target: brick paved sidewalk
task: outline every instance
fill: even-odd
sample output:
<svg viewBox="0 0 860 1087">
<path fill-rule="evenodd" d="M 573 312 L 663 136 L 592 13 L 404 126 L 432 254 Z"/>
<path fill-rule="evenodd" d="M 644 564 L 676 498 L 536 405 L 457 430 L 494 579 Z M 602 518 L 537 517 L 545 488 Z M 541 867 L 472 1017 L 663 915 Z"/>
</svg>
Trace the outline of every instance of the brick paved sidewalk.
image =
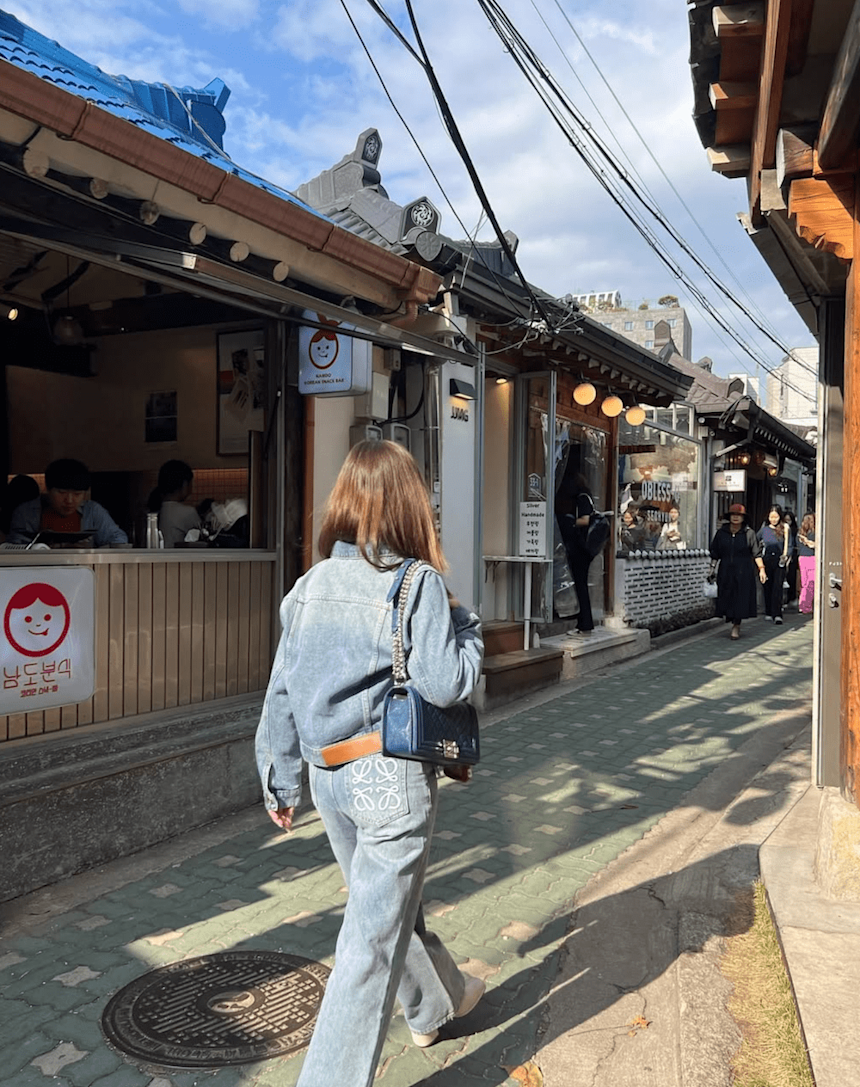
<svg viewBox="0 0 860 1087">
<path fill-rule="evenodd" d="M 742 641 L 730 642 L 722 628 L 611 669 L 490 718 L 483 736 L 483 760 L 468 788 L 445 781 L 425 896 L 428 919 L 467 971 L 487 978 L 487 994 L 471 1017 L 456 1022 L 456 1031 L 428 1050 L 415 1049 L 402 1017 L 396 1016 L 382 1055 L 381 1082 L 388 1087 L 515 1084 L 508 1072 L 535 1055 L 546 995 L 555 978 L 573 896 L 597 872 L 638 840 L 747 739 L 810 697 L 812 626 L 804 617 L 789 615 L 781 629 L 759 620 L 744 623 Z M 0 908 L 0 1064 L 3 1087 L 188 1087 L 192 1085 L 292 1087 L 300 1070 L 301 1056 L 209 1071 L 144 1070 L 110 1049 L 98 1025 L 108 996 L 148 969 L 192 956 L 233 949 L 275 949 L 330 963 L 346 894 L 317 816 L 306 809 L 289 838 L 274 833 L 260 807 L 230 819 Z"/>
</svg>

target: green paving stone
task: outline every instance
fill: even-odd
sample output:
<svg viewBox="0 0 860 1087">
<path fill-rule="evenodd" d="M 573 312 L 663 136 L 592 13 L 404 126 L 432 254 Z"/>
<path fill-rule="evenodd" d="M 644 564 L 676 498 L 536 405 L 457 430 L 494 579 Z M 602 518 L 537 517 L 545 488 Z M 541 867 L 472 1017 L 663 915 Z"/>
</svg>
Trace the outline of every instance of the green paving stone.
<svg viewBox="0 0 860 1087">
<path fill-rule="evenodd" d="M 58 1042 L 72 1042 L 80 1050 L 91 1051 L 100 1048 L 104 1045 L 103 1035 L 97 1024 L 83 1016 L 68 1013 L 55 1017 L 42 1027 L 42 1031 Z"/>
<path fill-rule="evenodd" d="M 36 1030 L 54 1018 L 55 1012 L 49 1007 L 33 1007 L 24 1000 L 17 1001 L 3 999 L 0 1003 L 0 1050 L 5 1055 L 7 1045 L 11 1045 L 18 1042 L 25 1035 Z"/>
<path fill-rule="evenodd" d="M 140 1070 L 127 1063 L 123 1062 L 118 1069 L 92 1082 L 91 1087 L 148 1087 L 155 1077 L 153 1073 Z"/>
<path fill-rule="evenodd" d="M 12 1073 L 22 1071 L 35 1058 L 41 1056 L 55 1048 L 56 1043 L 46 1035 L 38 1031 L 27 1033 L 5 1047 L 2 1055 L 4 1078 L 3 1082 L 5 1087 L 6 1083 L 6 1076 Z M 31 1068 L 30 1073 L 39 1078 L 43 1084 L 47 1081 L 37 1068 Z"/>
</svg>

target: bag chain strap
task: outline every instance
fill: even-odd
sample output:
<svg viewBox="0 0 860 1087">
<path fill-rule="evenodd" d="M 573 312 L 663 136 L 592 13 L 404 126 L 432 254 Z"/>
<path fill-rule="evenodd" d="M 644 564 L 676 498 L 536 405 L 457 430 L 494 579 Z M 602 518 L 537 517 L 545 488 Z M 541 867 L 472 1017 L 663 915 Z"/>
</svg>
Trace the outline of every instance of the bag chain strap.
<svg viewBox="0 0 860 1087">
<path fill-rule="evenodd" d="M 398 594 L 397 606 L 398 610 L 398 621 L 397 626 L 392 636 L 392 673 L 395 686 L 402 686 L 408 678 L 403 637 L 403 632 L 408 594 L 413 580 L 422 565 L 421 561 L 415 561 L 410 565 L 403 578 Z"/>
</svg>

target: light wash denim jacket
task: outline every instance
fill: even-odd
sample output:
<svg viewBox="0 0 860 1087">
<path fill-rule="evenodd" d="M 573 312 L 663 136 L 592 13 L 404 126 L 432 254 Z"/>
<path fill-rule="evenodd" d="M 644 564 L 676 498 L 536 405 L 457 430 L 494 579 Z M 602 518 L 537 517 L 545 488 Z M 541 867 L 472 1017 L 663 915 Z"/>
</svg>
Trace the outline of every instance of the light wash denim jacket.
<svg viewBox="0 0 860 1087">
<path fill-rule="evenodd" d="M 297 805 L 301 798 L 301 759 L 323 767 L 322 747 L 380 728 L 384 695 L 392 685 L 391 604 L 385 600 L 397 571 L 379 571 L 368 563 L 355 545 L 336 541 L 330 558 L 319 563 L 297 581 L 280 606 L 282 631 L 256 736 L 256 754 L 266 807 L 272 809 Z M 482 670 L 483 644 L 478 617 L 461 606 L 450 608 L 442 575 L 424 566 L 414 579 L 408 598 L 404 637 L 410 685 L 434 705 L 445 706 L 467 697 L 476 687 Z"/>
<path fill-rule="evenodd" d="M 81 532 L 92 532 L 95 546 L 100 547 L 107 546 L 113 543 L 128 543 L 126 532 L 118 527 L 106 509 L 93 500 L 87 500 L 80 506 Z M 12 543 L 29 543 L 39 530 L 43 508 L 43 496 L 17 507 L 13 513 L 7 540 Z"/>
</svg>

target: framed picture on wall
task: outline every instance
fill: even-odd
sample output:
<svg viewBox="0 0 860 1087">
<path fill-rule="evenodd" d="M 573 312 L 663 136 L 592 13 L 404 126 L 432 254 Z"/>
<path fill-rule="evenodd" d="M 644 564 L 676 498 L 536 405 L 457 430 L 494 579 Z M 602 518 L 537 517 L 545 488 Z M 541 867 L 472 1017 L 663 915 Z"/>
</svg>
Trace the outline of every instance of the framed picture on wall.
<svg viewBox="0 0 860 1087">
<path fill-rule="evenodd" d="M 217 453 L 224 455 L 248 453 L 248 431 L 262 431 L 264 426 L 265 367 L 264 362 L 264 330 L 259 328 L 217 334 Z"/>
</svg>

